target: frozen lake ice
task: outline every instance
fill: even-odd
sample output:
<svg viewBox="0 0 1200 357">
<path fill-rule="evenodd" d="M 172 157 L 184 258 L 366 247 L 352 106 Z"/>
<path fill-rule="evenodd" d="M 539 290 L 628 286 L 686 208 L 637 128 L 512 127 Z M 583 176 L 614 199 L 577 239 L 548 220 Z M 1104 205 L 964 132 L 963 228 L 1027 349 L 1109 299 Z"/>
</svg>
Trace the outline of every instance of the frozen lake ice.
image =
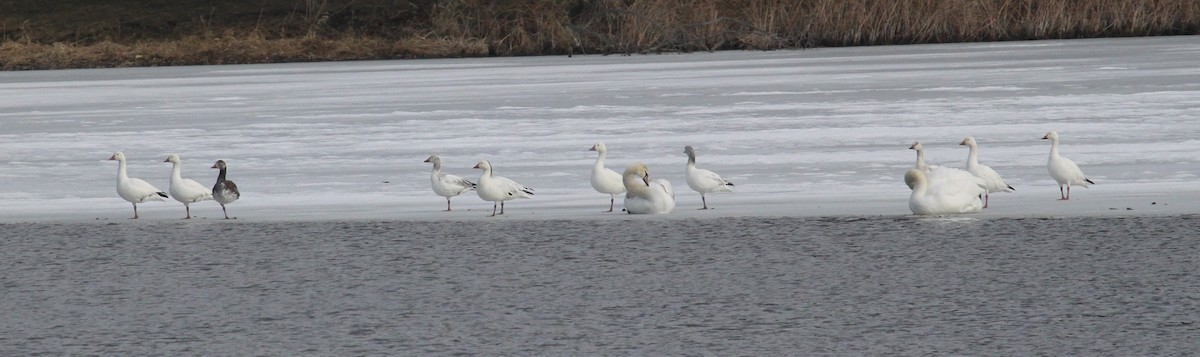
<svg viewBox="0 0 1200 357">
<path fill-rule="evenodd" d="M 619 172 L 634 161 L 648 164 L 652 175 L 675 183 L 679 205 L 669 217 L 752 216 L 909 215 L 903 175 L 916 156 L 908 147 L 915 139 L 924 143 L 930 163 L 964 167 L 968 149 L 956 144 L 968 135 L 980 141 L 980 161 L 999 171 L 1018 191 L 996 195 L 982 215 L 1001 216 L 1173 214 L 1200 212 L 1200 140 L 1200 36 L 834 48 L 799 51 L 693 53 L 664 55 L 491 58 L 9 72 L 0 74 L 0 153 L 0 221 L 125 220 L 132 208 L 115 193 L 116 162 L 104 160 L 119 149 L 127 154 L 130 174 L 166 190 L 171 165 L 162 161 L 173 152 L 183 157 L 183 176 L 211 186 L 217 172 L 208 168 L 219 158 L 229 163 L 229 177 L 240 185 L 244 198 L 229 206 L 231 215 L 253 220 L 389 219 L 483 219 L 492 206 L 471 193 L 454 198 L 455 212 L 440 212 L 446 202 L 429 189 L 429 165 L 422 162 L 431 152 L 441 154 L 445 171 L 476 180 L 475 161 L 489 159 L 497 173 L 537 189 L 534 199 L 508 202 L 506 219 L 584 219 L 626 216 L 606 213 L 608 196 L 592 191 L 587 178 L 596 154 L 586 150 L 599 140 L 607 143 L 609 167 Z M 1062 202 L 1045 166 L 1050 143 L 1039 139 L 1052 128 L 1062 135 L 1062 154 L 1075 160 L 1097 185 L 1074 190 L 1071 201 Z M 737 184 L 735 193 L 708 195 L 713 210 L 696 212 L 701 198 L 683 182 L 684 144 L 696 147 L 699 165 Z M 182 218 L 183 205 L 170 200 L 140 205 L 143 220 Z M 222 215 L 216 202 L 193 204 L 193 215 L 215 219 Z"/>
</svg>

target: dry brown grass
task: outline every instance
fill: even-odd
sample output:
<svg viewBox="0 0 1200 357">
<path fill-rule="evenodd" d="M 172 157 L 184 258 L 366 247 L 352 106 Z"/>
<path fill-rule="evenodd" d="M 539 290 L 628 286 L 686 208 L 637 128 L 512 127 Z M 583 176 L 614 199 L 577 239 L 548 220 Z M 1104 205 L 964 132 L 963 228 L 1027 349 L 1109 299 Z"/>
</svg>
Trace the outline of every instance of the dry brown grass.
<svg viewBox="0 0 1200 357">
<path fill-rule="evenodd" d="M 535 55 L 582 53 L 637 53 L 734 49 L 770 49 L 806 47 L 1191 34 L 1200 33 L 1200 1 L 1192 0 L 604 0 L 519 0 L 507 2 L 480 0 L 349 1 L 308 0 L 270 0 L 276 7 L 260 9 L 258 14 L 220 13 L 214 8 L 208 13 L 178 15 L 163 23 L 177 23 L 165 28 L 150 14 L 135 14 L 139 22 L 85 21 L 58 29 L 50 26 L 56 22 L 37 18 L 0 18 L 0 66 L 7 70 L 61 68 L 216 64 L 433 57 Z"/>
</svg>

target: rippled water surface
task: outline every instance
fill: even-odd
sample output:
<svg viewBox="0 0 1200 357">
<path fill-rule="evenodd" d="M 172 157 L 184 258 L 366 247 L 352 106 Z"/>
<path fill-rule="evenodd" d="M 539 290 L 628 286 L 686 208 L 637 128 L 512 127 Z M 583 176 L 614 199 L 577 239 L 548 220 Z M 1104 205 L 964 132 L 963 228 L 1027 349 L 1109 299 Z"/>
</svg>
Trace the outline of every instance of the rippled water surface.
<svg viewBox="0 0 1200 357">
<path fill-rule="evenodd" d="M 0 354 L 201 355 L 513 354 L 518 355 L 616 354 L 625 355 L 933 354 L 938 355 L 1174 355 L 1194 352 L 1200 335 L 1199 215 L 1090 218 L 730 218 L 711 220 L 623 220 L 420 222 L 145 222 L 0 225 Z"/>
</svg>

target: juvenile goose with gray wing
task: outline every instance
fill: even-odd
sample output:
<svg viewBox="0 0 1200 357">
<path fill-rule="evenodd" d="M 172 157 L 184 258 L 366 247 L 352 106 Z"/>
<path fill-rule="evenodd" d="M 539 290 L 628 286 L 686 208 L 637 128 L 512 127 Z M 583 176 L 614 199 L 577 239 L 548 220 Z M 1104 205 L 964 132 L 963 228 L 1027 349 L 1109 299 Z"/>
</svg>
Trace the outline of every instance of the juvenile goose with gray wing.
<svg viewBox="0 0 1200 357">
<path fill-rule="evenodd" d="M 220 170 L 215 184 L 212 189 L 212 197 L 220 204 L 226 219 L 230 219 L 227 213 L 225 206 L 239 199 L 240 193 L 236 184 L 232 181 L 226 179 L 227 173 L 227 164 L 222 160 L 218 160 L 211 168 Z"/>
</svg>

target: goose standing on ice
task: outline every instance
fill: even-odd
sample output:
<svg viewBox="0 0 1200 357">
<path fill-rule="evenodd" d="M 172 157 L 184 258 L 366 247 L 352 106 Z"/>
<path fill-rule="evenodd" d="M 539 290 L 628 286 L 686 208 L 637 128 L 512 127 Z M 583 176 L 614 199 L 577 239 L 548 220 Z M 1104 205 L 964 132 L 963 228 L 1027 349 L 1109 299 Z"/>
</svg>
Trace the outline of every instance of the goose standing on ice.
<svg viewBox="0 0 1200 357">
<path fill-rule="evenodd" d="M 985 181 L 987 193 L 984 194 L 984 201 L 983 208 L 988 208 L 988 194 L 992 192 L 1013 192 L 1015 189 L 1004 180 L 998 173 L 988 166 L 978 163 L 977 154 L 977 143 L 973 137 L 967 137 L 958 145 L 964 145 L 969 147 L 969 152 L 966 170 L 977 177 Z"/>
<path fill-rule="evenodd" d="M 476 188 L 476 184 L 459 176 L 450 174 L 445 174 L 441 172 L 441 162 L 440 157 L 436 154 L 432 154 L 424 162 L 433 164 L 431 176 L 431 180 L 433 191 L 440 196 L 446 197 L 447 203 L 447 209 L 444 211 L 451 211 L 450 198 Z"/>
<path fill-rule="evenodd" d="M 1049 131 L 1042 139 L 1052 141 L 1051 149 L 1047 166 L 1050 175 L 1058 184 L 1060 188 L 1060 200 L 1069 200 L 1071 184 L 1078 185 L 1087 188 L 1089 184 L 1096 184 L 1087 178 L 1077 165 L 1071 160 L 1059 154 L 1059 135 L 1054 131 Z M 1064 196 L 1063 189 L 1063 185 L 1066 185 L 1066 191 Z"/>
<path fill-rule="evenodd" d="M 123 153 L 118 151 L 113 154 L 108 160 L 118 160 L 117 186 L 116 186 L 119 196 L 133 205 L 134 215 L 131 219 L 139 219 L 138 215 L 137 204 L 149 201 L 161 201 L 169 195 L 143 180 L 136 178 L 131 178 L 127 176 L 126 163 L 126 159 Z"/>
<path fill-rule="evenodd" d="M 928 170 L 922 170 L 914 168 L 909 169 L 905 175 L 905 182 L 912 182 L 913 186 L 909 201 L 910 210 L 916 215 L 933 215 L 971 213 L 978 212 L 983 208 L 978 197 L 986 193 L 985 184 L 983 180 L 965 171 L 943 167 L 935 167 Z"/>
<path fill-rule="evenodd" d="M 500 209 L 499 214 L 504 214 L 504 201 L 519 198 L 530 198 L 534 194 L 532 189 L 517 183 L 507 178 L 493 175 L 492 167 L 489 162 L 485 160 L 480 160 L 473 168 L 483 170 L 476 186 L 476 191 L 480 198 L 486 201 L 494 202 L 492 218 L 497 215 L 496 208 L 498 202 Z"/>
<path fill-rule="evenodd" d="M 236 184 L 232 181 L 226 180 L 227 170 L 226 163 L 222 160 L 218 160 L 211 168 L 220 170 L 215 184 L 212 189 L 212 197 L 220 204 L 226 219 L 230 219 L 227 213 L 225 205 L 234 202 L 240 198 L 240 193 Z"/>
<path fill-rule="evenodd" d="M 732 187 L 734 184 L 723 179 L 720 175 L 708 170 L 696 168 L 696 162 L 695 153 L 693 147 L 689 145 L 684 147 L 684 152 L 688 157 L 688 162 L 686 168 L 686 181 L 689 187 L 701 194 L 703 206 L 701 210 L 708 209 L 706 202 L 705 194 L 713 192 L 733 192 Z"/>
<path fill-rule="evenodd" d="M 190 219 L 190 208 L 189 204 L 214 198 L 213 197 L 212 191 L 196 181 L 189 179 L 183 179 L 181 176 L 181 158 L 176 154 L 172 154 L 163 162 L 169 162 L 173 164 L 169 187 L 170 195 L 178 201 L 184 204 L 186 215 L 183 219 Z"/>
<path fill-rule="evenodd" d="M 627 192 L 624 204 L 626 211 L 631 214 L 661 214 L 670 213 L 675 206 L 675 196 L 671 184 L 665 179 L 649 180 L 648 168 L 643 164 L 636 163 L 625 170 L 622 181 Z"/>
<path fill-rule="evenodd" d="M 936 165 L 927 165 L 924 159 L 923 149 L 923 145 L 919 142 L 914 142 L 908 149 L 915 150 L 917 154 L 915 168 L 919 170 L 926 171 L 930 170 L 937 167 Z M 909 176 L 906 174 L 905 179 L 906 184 L 910 189 L 914 189 L 914 183 L 908 180 Z"/>
<path fill-rule="evenodd" d="M 588 150 L 600 153 L 592 169 L 590 181 L 591 185 L 596 191 L 610 195 L 610 208 L 607 212 L 613 212 L 615 204 L 615 195 L 624 193 L 626 190 L 622 182 L 622 175 L 604 166 L 607 152 L 605 144 L 598 142 Z"/>
</svg>

